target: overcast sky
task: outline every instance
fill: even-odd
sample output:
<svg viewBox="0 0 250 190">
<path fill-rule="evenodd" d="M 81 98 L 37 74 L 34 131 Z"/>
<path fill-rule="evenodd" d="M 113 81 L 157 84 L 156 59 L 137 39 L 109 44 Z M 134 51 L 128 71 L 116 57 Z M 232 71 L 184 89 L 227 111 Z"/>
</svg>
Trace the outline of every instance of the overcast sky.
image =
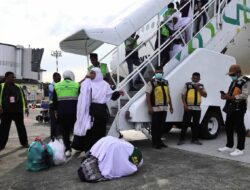
<svg viewBox="0 0 250 190">
<path fill-rule="evenodd" d="M 30 46 L 32 48 L 45 48 L 41 68 L 48 71 L 43 74 L 44 82 L 50 82 L 52 74 L 56 69 L 55 58 L 50 55 L 52 50 L 59 50 L 59 42 L 85 25 L 102 25 L 107 24 L 126 8 L 135 2 L 141 0 L 69 0 L 0 0 L 0 43 L 4 43 L 16 45 L 22 45 L 26 48 Z M 62 52 L 62 58 L 59 58 L 59 72 L 69 69 L 75 72 L 76 76 L 76 80 L 80 80 L 86 73 L 86 57 Z"/>
</svg>

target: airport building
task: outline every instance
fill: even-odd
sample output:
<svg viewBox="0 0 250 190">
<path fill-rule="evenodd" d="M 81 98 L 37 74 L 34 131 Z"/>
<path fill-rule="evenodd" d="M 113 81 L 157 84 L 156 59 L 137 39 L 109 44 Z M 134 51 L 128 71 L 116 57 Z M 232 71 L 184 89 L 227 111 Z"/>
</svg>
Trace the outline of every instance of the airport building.
<svg viewBox="0 0 250 190">
<path fill-rule="evenodd" d="M 21 86 L 25 86 L 24 90 L 26 97 L 30 102 L 42 100 L 43 96 L 43 89 L 41 84 L 42 80 L 42 72 L 45 71 L 41 69 L 40 66 L 44 50 L 45 49 L 39 49 L 25 48 L 20 45 L 13 45 L 0 43 L 0 80 L 3 81 L 4 76 L 7 71 L 11 71 L 15 74 L 17 81 Z"/>
</svg>

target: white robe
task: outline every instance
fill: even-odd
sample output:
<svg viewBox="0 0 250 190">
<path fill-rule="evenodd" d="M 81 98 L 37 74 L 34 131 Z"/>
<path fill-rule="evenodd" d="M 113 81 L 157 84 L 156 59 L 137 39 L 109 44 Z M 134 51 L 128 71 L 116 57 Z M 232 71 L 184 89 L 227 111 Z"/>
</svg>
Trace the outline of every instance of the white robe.
<svg viewBox="0 0 250 190">
<path fill-rule="evenodd" d="M 91 80 L 92 79 L 87 78 L 82 82 L 81 87 L 80 94 L 78 99 L 77 108 L 77 119 L 74 126 L 74 135 L 81 136 L 85 136 L 87 132 L 87 130 L 91 129 L 92 125 L 91 124 L 91 118 L 89 114 L 89 109 L 91 102 L 93 102 L 103 104 L 107 103 L 111 98 L 113 93 L 113 90 L 112 90 L 107 82 L 103 80 L 103 77 L 100 69 L 96 67 L 95 67 L 90 70 L 93 71 L 97 74 L 96 75 L 95 79 Z M 91 96 L 92 93 L 92 98 Z"/>
<path fill-rule="evenodd" d="M 102 138 L 97 142 L 93 145 L 90 151 L 91 155 L 95 156 L 98 160 L 99 170 L 100 168 L 101 173 L 105 178 L 109 179 L 118 178 L 124 176 L 126 176 L 132 174 L 138 170 L 137 166 L 132 163 L 129 161 L 129 157 L 133 153 L 134 147 L 132 144 L 122 139 L 119 139 L 115 137 L 109 136 L 107 136 Z"/>
</svg>

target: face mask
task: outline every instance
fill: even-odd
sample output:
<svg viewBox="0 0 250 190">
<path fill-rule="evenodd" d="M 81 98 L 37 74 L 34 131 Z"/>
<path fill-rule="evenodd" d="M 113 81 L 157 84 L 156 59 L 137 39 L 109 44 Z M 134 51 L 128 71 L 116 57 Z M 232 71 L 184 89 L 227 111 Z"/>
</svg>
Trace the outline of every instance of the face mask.
<svg viewBox="0 0 250 190">
<path fill-rule="evenodd" d="M 231 76 L 232 81 L 233 81 L 237 80 L 237 76 Z"/>
<path fill-rule="evenodd" d="M 162 79 L 163 74 L 161 73 L 156 73 L 155 76 L 156 79 Z"/>
</svg>

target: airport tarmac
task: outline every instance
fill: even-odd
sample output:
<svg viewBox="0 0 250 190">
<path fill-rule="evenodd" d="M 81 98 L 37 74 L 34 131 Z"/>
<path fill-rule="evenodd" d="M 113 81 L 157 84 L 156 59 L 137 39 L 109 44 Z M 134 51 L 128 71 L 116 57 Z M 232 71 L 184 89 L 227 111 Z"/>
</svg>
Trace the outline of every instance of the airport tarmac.
<svg viewBox="0 0 250 190">
<path fill-rule="evenodd" d="M 29 172 L 25 170 L 26 153 L 27 149 L 21 148 L 18 139 L 15 127 L 11 127 L 10 137 L 6 149 L 0 152 L 0 190 L 12 189 L 19 190 L 43 189 L 50 190 L 50 189 L 71 190 L 79 189 L 102 190 L 136 190 L 183 189 L 195 189 L 199 190 L 206 189 L 243 189 L 249 189 L 250 183 L 250 138 L 247 138 L 246 149 L 245 155 L 235 158 L 228 155 L 217 152 L 218 147 L 224 146 L 225 140 L 225 134 L 224 129 L 216 140 L 202 140 L 203 146 L 193 145 L 187 140 L 185 145 L 179 146 L 175 145 L 178 139 L 179 130 L 175 129 L 170 134 L 166 135 L 164 142 L 168 144 L 169 148 L 158 150 L 152 148 L 149 140 L 145 139 L 145 136 L 137 132 L 131 131 L 123 133 L 125 137 L 131 140 L 131 143 L 140 148 L 143 154 L 144 160 L 144 164 L 140 170 L 134 175 L 114 180 L 93 184 L 80 182 L 76 173 L 81 161 L 81 156 L 75 153 L 68 161 L 65 165 L 50 168 L 50 169 L 38 172 Z M 32 110 L 29 118 L 25 119 L 26 126 L 30 143 L 37 135 L 47 140 L 49 136 L 49 126 L 42 124 L 38 124 L 34 119 L 39 110 Z"/>
</svg>

